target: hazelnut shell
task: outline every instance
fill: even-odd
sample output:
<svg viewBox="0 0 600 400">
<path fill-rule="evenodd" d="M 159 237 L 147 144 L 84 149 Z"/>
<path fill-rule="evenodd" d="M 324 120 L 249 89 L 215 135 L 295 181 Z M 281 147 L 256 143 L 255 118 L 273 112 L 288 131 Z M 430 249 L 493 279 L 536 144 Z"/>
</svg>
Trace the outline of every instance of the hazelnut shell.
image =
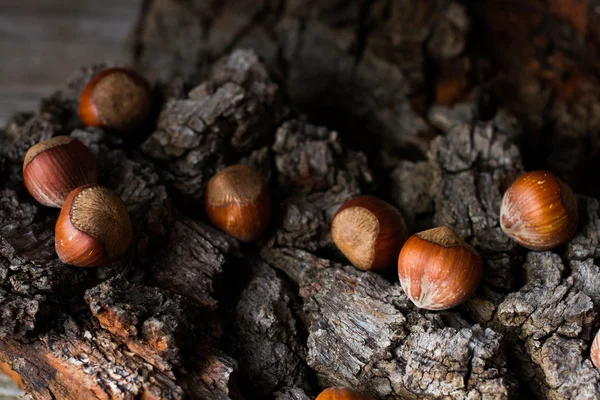
<svg viewBox="0 0 600 400">
<path fill-rule="evenodd" d="M 451 229 L 447 227 L 439 227 L 415 234 L 408 239 L 402 249 L 398 258 L 398 271 L 401 284 L 408 297 L 417 307 L 430 310 L 442 310 L 454 307 L 468 299 L 475 291 L 480 281 L 482 274 L 482 261 L 477 251 L 471 246 L 465 242 Z"/>
<path fill-rule="evenodd" d="M 85 126 L 103 127 L 119 131 L 128 131 L 140 125 L 149 115 L 152 105 L 152 98 L 151 87 L 147 80 L 134 70 L 127 68 L 109 68 L 98 73 L 85 87 L 80 97 L 79 110 L 80 117 Z"/>
<path fill-rule="evenodd" d="M 247 165 L 234 165 L 226 168 L 217 173 L 208 183 L 205 198 L 206 211 L 213 224 L 226 233 L 243 242 L 250 242 L 256 240 L 263 232 L 268 224 L 271 211 L 271 204 L 267 185 L 257 171 Z"/>
<path fill-rule="evenodd" d="M 71 191 L 83 185 L 97 182 L 97 166 L 94 155 L 86 146 L 76 139 L 68 136 L 58 136 L 32 146 L 26 154 L 23 165 L 23 176 L 25 186 L 31 195 L 42 205 L 60 208 Z"/>
<path fill-rule="evenodd" d="M 101 266 L 117 258 L 125 253 L 132 240 L 132 228 L 127 208 L 123 201 L 111 190 L 101 185 L 93 184 L 80 187 L 71 192 L 66 199 L 56 224 L 55 233 L 55 243 L 56 251 L 60 259 L 66 264 L 85 267 Z"/>
<path fill-rule="evenodd" d="M 525 174 L 516 179 L 503 196 L 500 214 L 501 229 L 510 237 L 522 246 L 532 250 L 548 250 L 568 242 L 576 232 L 579 218 L 577 201 L 570 187 L 548 171 L 534 171 Z"/>
<path fill-rule="evenodd" d="M 370 396 L 361 392 L 352 389 L 341 387 L 332 387 L 324 390 L 317 396 L 316 400 L 372 400 L 374 399 Z"/>
<path fill-rule="evenodd" d="M 401 248 L 407 238 L 407 229 L 404 219 L 401 214 L 395 207 L 384 201 L 372 196 L 359 196 L 348 201 L 341 206 L 334 217 L 331 229 L 333 239 L 337 247 L 353 265 L 362 270 L 379 270 L 394 264 L 396 261 Z"/>
</svg>

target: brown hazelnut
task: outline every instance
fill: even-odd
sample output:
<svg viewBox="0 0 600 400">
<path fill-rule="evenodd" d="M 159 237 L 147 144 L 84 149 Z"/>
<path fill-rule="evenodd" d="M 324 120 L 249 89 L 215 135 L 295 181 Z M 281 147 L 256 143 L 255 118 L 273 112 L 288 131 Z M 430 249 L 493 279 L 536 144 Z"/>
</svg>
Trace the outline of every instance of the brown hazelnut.
<svg viewBox="0 0 600 400">
<path fill-rule="evenodd" d="M 595 336 L 590 351 L 590 357 L 593 363 L 596 367 L 596 368 L 600 368 L 600 330 Z"/>
<path fill-rule="evenodd" d="M 319 394 L 316 400 L 374 400 L 371 396 L 355 390 L 347 388 L 339 387 L 332 387 L 324 390 Z"/>
<path fill-rule="evenodd" d="M 482 261 L 477 251 L 471 246 L 465 242 L 451 229 L 447 227 L 440 227 L 421 232 L 412 236 L 407 240 L 400 253 L 398 260 L 398 269 L 400 282 L 409 299 L 418 307 L 430 310 L 442 310 L 454 307 L 465 301 L 473 294 L 479 283 L 482 275 Z"/>
<path fill-rule="evenodd" d="M 23 165 L 23 176 L 25 186 L 31 195 L 42 205 L 60 208 L 71 191 L 80 186 L 97 182 L 97 166 L 94 155 L 86 146 L 76 139 L 68 136 L 58 136 L 32 146 L 26 154 Z"/>
<path fill-rule="evenodd" d="M 58 256 L 64 263 L 81 267 L 101 266 L 117 258 L 125 253 L 132 240 L 132 228 L 127 208 L 123 201 L 111 190 L 101 185 L 93 184 L 80 187 L 71 192 L 65 201 L 57 221 L 55 231 L 55 245 Z"/>
<path fill-rule="evenodd" d="M 210 219 L 219 229 L 243 242 L 249 242 L 258 238 L 268 225 L 271 211 L 271 204 L 267 185 L 257 171 L 247 165 L 233 165 L 222 170 L 212 177 L 207 186 L 205 199 L 206 205 L 206 211 Z"/>
<path fill-rule="evenodd" d="M 341 206 L 334 217 L 331 229 L 333 240 L 339 249 L 353 265 L 362 270 L 380 270 L 393 264 L 396 260 L 401 248 L 407 237 L 407 229 L 404 219 L 401 214 L 395 207 L 384 201 L 372 196 L 359 196 L 348 201 Z"/>
<path fill-rule="evenodd" d="M 548 171 L 534 171 L 525 174 L 516 179 L 503 196 L 500 213 L 500 220 L 502 231 L 522 246 L 532 250 L 547 250 L 561 245 L 570 240 L 577 230 L 578 222 L 578 207 L 576 199 L 570 187 Z"/>
<path fill-rule="evenodd" d="M 147 117 L 151 111 L 152 101 L 151 87 L 147 80 L 135 71 L 128 68 L 110 68 L 100 72 L 87 84 L 80 98 L 79 109 L 80 117 L 85 126 L 103 127 L 120 131 L 127 131 L 141 124 Z"/>
</svg>

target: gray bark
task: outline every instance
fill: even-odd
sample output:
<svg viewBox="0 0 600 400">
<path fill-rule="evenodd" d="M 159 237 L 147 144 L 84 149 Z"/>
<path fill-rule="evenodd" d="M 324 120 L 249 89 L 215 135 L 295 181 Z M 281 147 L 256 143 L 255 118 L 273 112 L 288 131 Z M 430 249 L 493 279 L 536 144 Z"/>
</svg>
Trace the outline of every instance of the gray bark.
<svg viewBox="0 0 600 400">
<path fill-rule="evenodd" d="M 581 220 L 577 234 L 564 248 L 536 253 L 517 246 L 500 231 L 498 216 L 502 193 L 533 159 L 521 158 L 519 145 L 533 137 L 526 120 L 515 118 L 508 106 L 486 104 L 486 81 L 475 89 L 467 76 L 473 71 L 472 19 L 481 9 L 451 1 L 227 2 L 156 0 L 148 2 L 135 33 L 136 57 L 140 67 L 156 79 L 154 120 L 137 137 L 120 137 L 99 129 L 83 129 L 76 114 L 77 96 L 99 66 L 83 68 L 33 113 L 17 114 L 0 134 L 0 356 L 24 379 L 26 389 L 35 399 L 181 399 L 309 399 L 328 386 L 350 386 L 382 399 L 508 399 L 513 398 L 600 399 L 600 374 L 589 359 L 589 345 L 598 328 L 600 229 L 598 200 L 579 195 Z M 393 270 L 377 274 L 355 270 L 335 247 L 329 234 L 332 217 L 343 202 L 359 194 L 376 194 L 401 208 L 412 232 L 448 224 L 480 252 L 484 260 L 484 277 L 474 297 L 456 309 L 442 312 L 421 311 L 406 298 Z M 135 239 L 125 258 L 100 269 L 83 269 L 62 265 L 54 253 L 53 227 L 58 211 L 38 206 L 24 189 L 21 173 L 22 160 L 30 145 L 59 134 L 74 135 L 90 147 L 100 162 L 100 181 L 117 191 L 129 207 Z M 258 243 L 244 245 L 211 227 L 203 210 L 204 187 L 215 171 L 234 163 L 254 164 L 269 180 L 274 210 L 269 228 Z M 560 143 L 562 134 L 555 130 L 549 142 Z M 580 126 L 562 118 L 566 130 Z M 552 151 L 542 157 L 553 163 Z M 593 103 L 589 96 L 577 100 Z"/>
</svg>

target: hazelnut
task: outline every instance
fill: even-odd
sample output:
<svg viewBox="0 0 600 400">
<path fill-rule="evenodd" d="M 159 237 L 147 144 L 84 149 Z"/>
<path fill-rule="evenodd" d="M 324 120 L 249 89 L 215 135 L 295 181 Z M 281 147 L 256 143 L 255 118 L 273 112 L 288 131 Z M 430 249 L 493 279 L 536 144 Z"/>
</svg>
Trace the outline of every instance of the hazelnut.
<svg viewBox="0 0 600 400">
<path fill-rule="evenodd" d="M 76 139 L 68 136 L 58 136 L 32 146 L 26 154 L 23 165 L 23 176 L 25 186 L 31 195 L 42 205 L 60 208 L 71 191 L 82 185 L 97 182 L 97 167 L 94 155 L 86 146 Z"/>
<path fill-rule="evenodd" d="M 132 69 L 124 68 L 111 68 L 99 72 L 86 86 L 80 98 L 79 109 L 80 118 L 86 126 L 103 127 L 120 131 L 128 131 L 142 123 L 150 113 L 152 104 L 152 95 L 150 85 L 146 79 Z"/>
<path fill-rule="evenodd" d="M 477 251 L 471 246 L 465 242 L 451 229 L 447 227 L 439 227 L 415 234 L 407 240 L 400 253 L 398 260 L 398 271 L 401 284 L 406 294 L 417 307 L 432 310 L 444 310 L 458 305 L 470 297 L 477 287 L 482 275 L 482 261 Z"/>
<path fill-rule="evenodd" d="M 258 238 L 268 225 L 271 209 L 270 199 L 267 185 L 257 171 L 247 165 L 233 165 L 222 170 L 212 177 L 207 186 L 205 199 L 206 203 L 206 211 L 210 219 L 219 229 L 243 242 L 249 242 Z"/>
<path fill-rule="evenodd" d="M 132 228 L 127 208 L 123 201 L 111 190 L 101 185 L 92 184 L 80 187 L 71 192 L 65 201 L 57 221 L 55 231 L 55 245 L 58 256 L 64 263 L 83 267 L 104 265 L 125 253 L 132 240 Z"/>
<path fill-rule="evenodd" d="M 594 365 L 598 368 L 600 368 L 600 332 L 599 330 L 597 334 L 596 334 L 591 347 L 590 352 L 590 357 Z"/>
<path fill-rule="evenodd" d="M 547 250 L 561 245 L 570 240 L 577 230 L 578 222 L 578 207 L 576 199 L 570 187 L 548 171 L 534 171 L 525 174 L 516 179 L 503 196 L 500 213 L 500 219 L 501 227 L 504 233 L 521 245 L 532 250 Z"/>
<path fill-rule="evenodd" d="M 317 396 L 316 400 L 373 400 L 372 397 L 361 392 L 352 389 L 340 387 L 332 387 L 324 390 Z"/>
<path fill-rule="evenodd" d="M 404 219 L 401 214 L 395 207 L 384 201 L 372 196 L 359 196 L 348 201 L 339 208 L 333 220 L 331 229 L 333 240 L 339 249 L 353 265 L 362 270 L 379 270 L 391 265 L 396 261 L 399 252 L 407 237 L 407 229 Z"/>
</svg>

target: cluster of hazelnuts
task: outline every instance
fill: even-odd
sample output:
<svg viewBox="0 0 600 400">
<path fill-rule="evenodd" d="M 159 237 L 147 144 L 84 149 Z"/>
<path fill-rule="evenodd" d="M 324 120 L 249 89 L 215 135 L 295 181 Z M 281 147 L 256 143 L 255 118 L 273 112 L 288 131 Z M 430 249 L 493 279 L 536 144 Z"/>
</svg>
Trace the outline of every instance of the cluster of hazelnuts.
<svg viewBox="0 0 600 400">
<path fill-rule="evenodd" d="M 58 256 L 65 264 L 86 267 L 103 265 L 123 255 L 132 241 L 132 228 L 127 208 L 123 201 L 110 189 L 97 183 L 98 168 L 93 153 L 82 143 L 72 137 L 58 136 L 37 144 L 30 148 L 26 154 L 23 165 L 24 184 L 31 195 L 42 205 L 61 208 L 55 229 L 55 245 Z M 79 105 L 80 118 L 86 126 L 98 126 L 121 132 L 129 131 L 143 122 L 150 112 L 152 103 L 151 88 L 149 83 L 133 70 L 125 68 L 111 68 L 100 72 L 88 83 L 81 95 Z"/>
<path fill-rule="evenodd" d="M 331 231 L 335 244 L 354 266 L 362 270 L 380 270 L 397 262 L 400 282 L 406 294 L 416 306 L 430 310 L 442 310 L 455 307 L 470 297 L 478 286 L 483 270 L 482 260 L 478 252 L 449 227 L 438 227 L 408 236 L 406 224 L 400 212 L 387 202 L 371 196 L 360 196 L 348 201 L 340 207 L 333 219 Z M 61 208 L 55 231 L 56 251 L 63 263 L 79 266 L 101 266 L 124 254 L 132 240 L 132 228 L 126 205 L 113 191 L 97 183 L 97 164 L 91 151 L 82 143 L 72 137 L 58 136 L 33 146 L 27 153 L 23 165 L 24 183 L 31 195 L 42 205 Z M 578 225 L 578 208 L 574 194 L 566 184 L 547 171 L 535 171 L 520 176 L 507 190 L 502 200 L 500 215 L 501 229 L 511 238 L 524 247 L 534 250 L 547 250 L 564 244 L 574 235 Z M 218 228 L 243 242 L 253 242 L 262 234 L 269 222 L 271 207 L 267 184 L 256 170 L 246 165 L 232 165 L 218 172 L 208 183 L 205 195 L 206 214 Z M 79 111 L 82 122 L 88 126 L 98 126 L 117 131 L 129 131 L 146 119 L 152 107 L 150 83 L 131 69 L 113 68 L 98 73 L 85 88 L 80 98 Z M 316 400 L 368 400 L 370 396 L 345 388 L 328 388 Z M 593 363 L 600 367 L 600 333 L 594 341 L 591 352 Z"/>
<path fill-rule="evenodd" d="M 449 227 L 439 227 L 418 233 L 407 239 L 407 229 L 403 218 L 399 211 L 390 204 L 371 196 L 361 196 L 348 201 L 337 211 L 332 224 L 332 234 L 334 241 L 343 254 L 358 268 L 364 270 L 379 270 L 397 262 L 400 281 L 406 294 L 417 307 L 432 310 L 441 310 L 453 307 L 468 299 L 478 286 L 482 273 L 482 260 L 476 250 L 464 241 Z M 548 250 L 564 244 L 570 240 L 576 232 L 579 219 L 577 201 L 570 187 L 548 171 L 533 171 L 520 176 L 508 189 L 503 196 L 500 212 L 500 225 L 505 234 L 524 247 L 533 250 Z M 318 396 L 316 400 L 372 400 L 369 395 L 347 388 L 328 388 Z M 598 332 L 591 346 L 590 357 L 595 366 L 600 368 L 600 332 Z"/>
<path fill-rule="evenodd" d="M 333 220 L 331 230 L 334 242 L 351 263 L 361 270 L 380 270 L 397 262 L 400 283 L 408 296 L 418 307 L 433 310 L 448 309 L 459 304 L 473 294 L 482 275 L 482 261 L 478 252 L 449 227 L 440 227 L 417 233 L 409 238 L 405 222 L 400 212 L 387 202 L 371 196 L 359 196 L 341 205 Z M 25 185 L 34 198 L 44 205 L 62 208 L 56 227 L 56 248 L 61 260 L 69 264 L 86 266 L 100 265 L 123 254 L 131 242 L 131 225 L 125 205 L 113 192 L 97 183 L 97 167 L 92 152 L 75 138 L 59 136 L 35 145 L 27 152 L 23 167 Z M 519 244 L 534 250 L 547 250 L 566 243 L 576 232 L 578 221 L 577 202 L 570 188 L 548 171 L 535 171 L 520 176 L 506 191 L 501 204 L 500 221 L 502 230 Z M 207 215 L 218 228 L 244 243 L 258 239 L 268 224 L 271 208 L 267 184 L 256 170 L 246 165 L 232 165 L 218 172 L 207 184 L 205 202 Z M 99 73 L 87 84 L 80 98 L 79 111 L 82 122 L 88 126 L 98 126 L 117 131 L 128 131 L 142 123 L 151 111 L 151 89 L 149 83 L 132 69 L 110 68 Z"/>
<path fill-rule="evenodd" d="M 365 270 L 379 270 L 397 262 L 399 279 L 405 293 L 416 306 L 430 310 L 442 310 L 454 307 L 468 299 L 476 290 L 482 275 L 482 260 L 478 252 L 449 227 L 439 227 L 420 232 L 408 238 L 405 222 L 400 212 L 390 204 L 371 196 L 361 196 L 348 201 L 337 211 L 332 224 L 333 240 L 344 255 L 358 268 Z M 507 190 L 502 200 L 500 215 L 501 229 L 510 237 L 522 246 L 534 250 L 547 250 L 566 243 L 575 233 L 578 223 L 578 211 L 576 199 L 570 188 L 548 171 L 534 171 L 520 176 Z"/>
<path fill-rule="evenodd" d="M 483 272 L 483 262 L 478 252 L 449 227 L 438 227 L 421 232 L 409 237 L 403 216 L 394 206 L 373 196 L 359 196 L 348 201 L 339 208 L 333 219 L 331 227 L 332 238 L 339 249 L 354 266 L 362 270 L 381 270 L 397 262 L 400 282 L 406 294 L 416 306 L 430 310 L 443 310 L 457 306 L 469 298 L 477 288 Z M 547 171 L 535 171 L 520 176 L 507 190 L 502 200 L 500 215 L 501 228 L 510 237 L 523 246 L 533 250 L 547 250 L 564 244 L 574 235 L 578 225 L 578 208 L 574 194 L 566 184 Z M 248 242 L 257 239 L 267 226 L 270 213 L 270 202 L 266 183 L 255 170 L 247 166 L 235 165 L 222 170 L 209 181 L 206 193 L 206 211 L 213 223 L 222 230 L 241 241 Z"/>
<path fill-rule="evenodd" d="M 72 137 L 58 136 L 37 144 L 27 151 L 23 165 L 23 175 L 25 187 L 38 202 L 45 206 L 61 208 L 55 229 L 55 249 L 61 261 L 70 265 L 88 267 L 104 265 L 123 255 L 132 242 L 132 226 L 126 205 L 112 190 L 97 183 L 98 169 L 94 155 L 84 144 Z M 206 193 L 206 212 L 217 227 L 241 241 L 249 242 L 256 239 L 266 227 L 270 214 L 270 203 L 266 184 L 254 169 L 240 164 L 223 169 L 210 180 Z M 117 132 L 129 132 L 145 121 L 151 111 L 152 99 L 150 84 L 143 77 L 133 70 L 125 68 L 109 68 L 95 75 L 82 92 L 79 103 L 79 115 L 85 126 L 100 127 Z"/>
</svg>

